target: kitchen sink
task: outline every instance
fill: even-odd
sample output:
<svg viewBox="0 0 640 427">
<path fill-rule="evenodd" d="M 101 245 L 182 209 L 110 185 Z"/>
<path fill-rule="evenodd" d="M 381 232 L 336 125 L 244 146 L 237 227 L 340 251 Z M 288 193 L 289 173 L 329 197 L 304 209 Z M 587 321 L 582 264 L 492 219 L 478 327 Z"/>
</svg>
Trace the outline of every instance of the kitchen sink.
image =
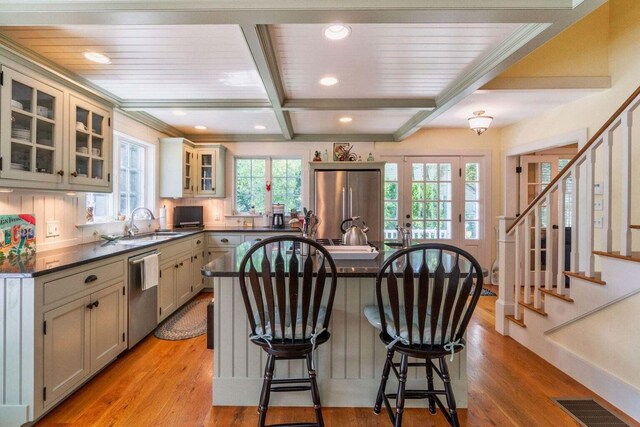
<svg viewBox="0 0 640 427">
<path fill-rule="evenodd" d="M 148 244 L 155 242 L 160 242 L 165 241 L 171 239 L 175 235 L 159 235 L 155 234 L 153 235 L 147 235 L 138 237 L 128 238 L 124 238 L 117 241 L 116 240 L 116 244 L 128 246 L 136 246 Z"/>
</svg>

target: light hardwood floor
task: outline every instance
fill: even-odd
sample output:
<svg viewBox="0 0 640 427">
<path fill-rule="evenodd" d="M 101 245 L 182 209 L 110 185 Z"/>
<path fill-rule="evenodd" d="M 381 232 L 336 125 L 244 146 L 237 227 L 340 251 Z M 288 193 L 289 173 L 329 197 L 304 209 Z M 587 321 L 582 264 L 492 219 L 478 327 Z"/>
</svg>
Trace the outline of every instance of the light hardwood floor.
<svg viewBox="0 0 640 427">
<path fill-rule="evenodd" d="M 211 407 L 212 350 L 206 350 L 206 336 L 182 341 L 161 341 L 151 335 L 131 351 L 127 352 L 39 422 L 36 427 L 53 426 L 252 426 L 257 424 L 256 407 Z M 574 426 L 578 425 L 551 401 L 550 397 L 597 397 L 596 395 L 511 339 L 495 333 L 493 320 L 495 297 L 482 297 L 468 329 L 469 410 L 460 410 L 461 423 L 467 426 Z M 391 425 L 386 415 L 375 416 L 370 408 L 325 408 L 323 412 L 327 427 L 349 426 L 374 427 Z M 313 411 L 309 408 L 274 408 L 269 409 L 268 423 L 280 423 L 313 419 Z M 447 426 L 442 415 L 431 416 L 426 410 L 408 409 L 404 418 L 404 426 Z M 622 415 L 631 426 L 640 425 Z M 254 390 L 257 403 L 259 390 Z"/>
</svg>

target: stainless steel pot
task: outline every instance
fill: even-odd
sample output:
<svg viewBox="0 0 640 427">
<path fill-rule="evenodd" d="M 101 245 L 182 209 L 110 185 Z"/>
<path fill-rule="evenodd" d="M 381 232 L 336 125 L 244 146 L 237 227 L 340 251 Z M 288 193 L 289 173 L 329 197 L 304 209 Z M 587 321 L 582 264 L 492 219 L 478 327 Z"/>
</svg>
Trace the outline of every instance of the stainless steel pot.
<svg viewBox="0 0 640 427">
<path fill-rule="evenodd" d="M 366 225 L 362 229 L 353 224 L 349 228 L 345 228 L 346 224 L 360 219 L 359 215 L 351 218 L 346 219 L 341 223 L 340 227 L 343 234 L 342 239 L 342 244 L 349 246 L 358 246 L 367 245 L 368 239 L 366 233 L 369 229 Z"/>
</svg>

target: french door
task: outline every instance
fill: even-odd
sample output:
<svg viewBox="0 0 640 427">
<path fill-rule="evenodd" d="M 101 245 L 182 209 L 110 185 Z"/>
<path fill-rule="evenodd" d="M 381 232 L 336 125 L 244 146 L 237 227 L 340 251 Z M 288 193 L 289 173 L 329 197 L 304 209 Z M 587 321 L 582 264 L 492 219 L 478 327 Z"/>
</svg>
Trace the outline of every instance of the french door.
<svg viewBox="0 0 640 427">
<path fill-rule="evenodd" d="M 399 220 L 401 225 L 411 228 L 413 240 L 417 242 L 438 242 L 452 244 L 468 251 L 484 264 L 491 261 L 485 255 L 485 241 L 489 241 L 485 227 L 486 205 L 486 181 L 482 157 L 458 157 L 427 156 L 423 157 L 405 157 Z"/>
</svg>

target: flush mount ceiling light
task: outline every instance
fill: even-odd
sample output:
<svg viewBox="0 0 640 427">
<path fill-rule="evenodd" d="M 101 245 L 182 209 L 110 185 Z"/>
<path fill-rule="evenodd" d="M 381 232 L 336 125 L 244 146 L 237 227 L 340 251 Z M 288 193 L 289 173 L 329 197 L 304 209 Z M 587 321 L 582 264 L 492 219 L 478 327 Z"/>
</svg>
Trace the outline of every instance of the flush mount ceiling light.
<svg viewBox="0 0 640 427">
<path fill-rule="evenodd" d="M 75 196 L 78 194 L 75 192 L 67 192 L 66 195 L 69 196 Z"/>
<path fill-rule="evenodd" d="M 334 24 L 324 28 L 323 33 L 324 37 L 328 39 L 333 41 L 340 40 L 347 38 L 351 33 L 351 28 L 348 26 L 340 24 Z"/>
<path fill-rule="evenodd" d="M 327 77 L 321 78 L 319 82 L 321 85 L 326 86 L 332 86 L 338 83 L 338 79 L 336 77 L 328 76 Z"/>
<path fill-rule="evenodd" d="M 195 129 L 200 130 L 206 130 L 207 128 L 206 126 L 200 125 L 196 125 L 195 127 L 194 125 Z"/>
<path fill-rule="evenodd" d="M 266 128 L 266 126 L 262 125 L 256 125 L 255 124 L 254 129 L 259 130 L 265 130 Z"/>
<path fill-rule="evenodd" d="M 473 112 L 473 116 L 468 118 L 469 125 L 471 129 L 477 133 L 477 135 L 480 135 L 486 131 L 489 127 L 494 117 L 488 116 L 484 116 L 485 112 L 486 111 L 482 110 L 477 111 Z"/>
<path fill-rule="evenodd" d="M 178 110 L 176 110 L 172 112 L 174 115 L 179 116 L 186 116 L 186 112 Z"/>
<path fill-rule="evenodd" d="M 100 64 L 109 64 L 111 63 L 111 59 L 107 56 L 96 52 L 84 52 L 84 57 L 89 60 Z"/>
<path fill-rule="evenodd" d="M 339 118 L 339 121 L 342 123 L 349 123 L 353 121 L 353 118 L 351 117 L 346 116 L 344 117 Z"/>
</svg>

